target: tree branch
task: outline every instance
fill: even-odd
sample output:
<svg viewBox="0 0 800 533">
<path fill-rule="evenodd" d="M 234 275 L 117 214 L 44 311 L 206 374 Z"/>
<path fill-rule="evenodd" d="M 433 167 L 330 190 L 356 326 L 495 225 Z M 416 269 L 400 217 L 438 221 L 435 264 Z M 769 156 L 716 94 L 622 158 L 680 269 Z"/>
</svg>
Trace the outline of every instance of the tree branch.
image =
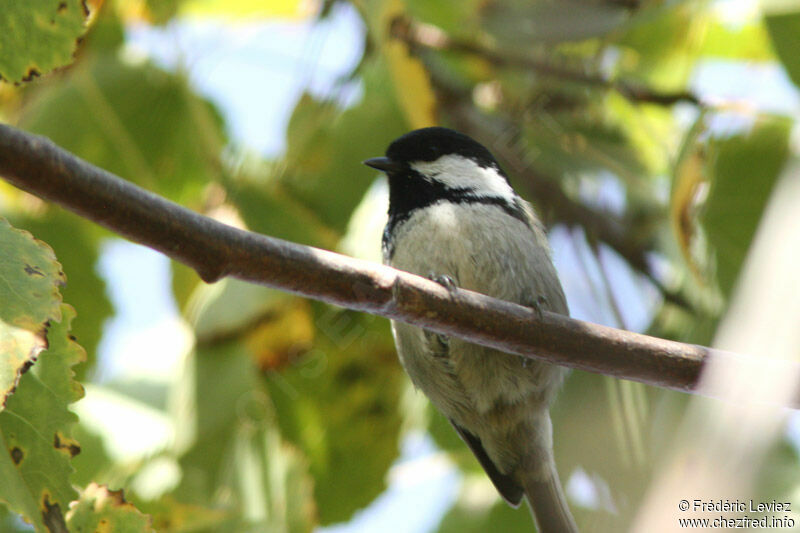
<svg viewBox="0 0 800 533">
<path fill-rule="evenodd" d="M 381 265 L 233 228 L 198 214 L 129 183 L 66 152 L 48 140 L 0 124 L 0 175 L 17 187 L 62 206 L 129 239 L 155 249 L 195 269 L 205 281 L 211 282 L 227 276 L 284 290 L 307 297 L 413 324 L 503 351 L 566 366 L 686 392 L 694 391 L 701 371 L 710 358 L 735 359 L 747 356 L 637 334 L 544 312 L 540 318 L 532 309 L 461 289 L 453 293 L 427 279 Z M 789 364 L 786 370 L 800 376 L 799 365 Z M 800 406 L 796 397 L 791 405 Z"/>
<path fill-rule="evenodd" d="M 621 80 L 614 80 L 602 75 L 585 72 L 537 58 L 492 50 L 471 42 L 452 38 L 440 29 L 432 25 L 415 22 L 399 15 L 391 22 L 391 35 L 405 42 L 412 50 L 425 49 L 456 52 L 479 57 L 498 67 L 517 67 L 533 70 L 539 74 L 589 86 L 615 90 L 624 97 L 633 102 L 648 103 L 667 106 L 682 102 L 686 102 L 695 105 L 701 105 L 700 99 L 689 91 L 661 92 L 645 86 Z"/>
</svg>

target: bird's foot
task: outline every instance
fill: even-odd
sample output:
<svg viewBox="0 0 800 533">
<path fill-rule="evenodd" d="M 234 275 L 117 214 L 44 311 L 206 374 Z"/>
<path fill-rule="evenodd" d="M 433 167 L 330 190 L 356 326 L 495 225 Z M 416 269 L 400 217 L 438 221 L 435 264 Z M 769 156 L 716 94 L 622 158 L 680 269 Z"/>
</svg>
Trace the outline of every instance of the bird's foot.
<svg viewBox="0 0 800 533">
<path fill-rule="evenodd" d="M 428 278 L 442 286 L 452 295 L 458 288 L 456 283 L 453 278 L 447 275 L 432 272 L 428 274 Z M 430 342 L 434 342 L 438 344 L 438 350 L 433 350 L 437 353 L 446 354 L 448 353 L 450 340 L 448 336 L 436 333 L 426 332 L 428 334 Z"/>
<path fill-rule="evenodd" d="M 531 307 L 536 313 L 539 320 L 542 321 L 544 318 L 544 308 L 548 302 L 546 297 L 542 295 L 538 295 L 531 306 Z"/>
<path fill-rule="evenodd" d="M 536 314 L 539 321 L 542 321 L 544 318 L 544 308 L 547 304 L 547 300 L 545 296 L 541 295 L 538 295 L 530 306 Z M 522 360 L 522 367 L 527 368 L 531 362 L 529 358 L 520 356 Z"/>
<path fill-rule="evenodd" d="M 428 278 L 437 283 L 441 285 L 448 290 L 451 294 L 455 292 L 458 287 L 453 278 L 447 275 L 441 274 L 437 274 L 432 272 L 428 274 Z"/>
</svg>

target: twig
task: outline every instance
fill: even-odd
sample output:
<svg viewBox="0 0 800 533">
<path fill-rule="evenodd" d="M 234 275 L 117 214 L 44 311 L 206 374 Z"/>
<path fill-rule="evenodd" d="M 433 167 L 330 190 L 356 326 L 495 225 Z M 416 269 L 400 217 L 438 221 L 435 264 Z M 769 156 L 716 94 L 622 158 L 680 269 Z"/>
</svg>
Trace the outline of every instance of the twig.
<svg viewBox="0 0 800 533">
<path fill-rule="evenodd" d="M 572 82 L 600 88 L 615 90 L 628 99 L 634 102 L 655 104 L 667 106 L 682 102 L 701 105 L 700 99 L 689 91 L 662 92 L 640 85 L 620 80 L 614 80 L 598 74 L 593 74 L 573 69 L 542 59 L 491 50 L 472 42 L 452 38 L 440 29 L 432 25 L 414 22 L 400 15 L 391 22 L 391 35 L 407 43 L 412 50 L 421 48 L 462 53 L 479 57 L 498 67 L 519 67 L 533 70 L 542 75 L 549 76 Z"/>
<path fill-rule="evenodd" d="M 307 297 L 401 321 L 511 353 L 576 368 L 687 392 L 695 389 L 701 371 L 709 358 L 731 360 L 748 356 L 641 335 L 544 312 L 540 320 L 532 309 L 465 290 L 449 291 L 433 281 L 377 264 L 234 228 L 198 214 L 129 183 L 70 154 L 48 140 L 0 124 L 0 175 L 15 186 L 73 211 L 133 241 L 144 244 L 194 268 L 209 283 L 227 276 L 284 290 Z M 800 376 L 799 365 L 768 360 L 762 364 L 787 364 L 780 370 Z M 796 397 L 791 405 L 800 406 Z"/>
</svg>

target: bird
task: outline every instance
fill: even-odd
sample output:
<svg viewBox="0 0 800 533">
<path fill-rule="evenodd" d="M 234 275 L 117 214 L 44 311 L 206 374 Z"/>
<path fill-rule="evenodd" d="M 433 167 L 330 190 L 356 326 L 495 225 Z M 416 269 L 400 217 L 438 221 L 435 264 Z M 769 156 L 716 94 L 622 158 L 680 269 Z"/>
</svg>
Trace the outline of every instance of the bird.
<svg viewBox="0 0 800 533">
<path fill-rule="evenodd" d="M 383 157 L 370 158 L 363 163 L 386 174 L 389 188 L 388 218 L 382 237 L 383 262 L 391 267 L 435 280 L 452 291 L 457 287 L 531 307 L 565 315 L 569 313 L 564 293 L 554 266 L 545 230 L 529 203 L 516 194 L 507 176 L 489 150 L 465 134 L 443 127 L 428 127 L 408 132 L 390 143 Z M 392 320 L 392 330 L 400 362 L 413 383 L 449 421 L 472 452 L 504 500 L 517 508 L 525 495 L 540 533 L 569 533 L 578 531 L 556 471 L 549 409 L 568 372 L 566 368 L 491 349 Z"/>
</svg>

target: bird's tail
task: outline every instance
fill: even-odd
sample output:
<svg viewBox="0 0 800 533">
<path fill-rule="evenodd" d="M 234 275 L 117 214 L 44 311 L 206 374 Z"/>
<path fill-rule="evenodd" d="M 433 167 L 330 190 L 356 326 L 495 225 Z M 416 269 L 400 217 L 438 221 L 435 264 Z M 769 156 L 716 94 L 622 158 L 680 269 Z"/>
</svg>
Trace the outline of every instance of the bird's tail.
<svg viewBox="0 0 800 533">
<path fill-rule="evenodd" d="M 535 474 L 527 475 L 522 479 L 523 487 L 537 525 L 539 533 L 578 533 L 578 529 L 568 506 L 557 472 L 553 456 L 549 454 L 541 463 Z"/>
</svg>

